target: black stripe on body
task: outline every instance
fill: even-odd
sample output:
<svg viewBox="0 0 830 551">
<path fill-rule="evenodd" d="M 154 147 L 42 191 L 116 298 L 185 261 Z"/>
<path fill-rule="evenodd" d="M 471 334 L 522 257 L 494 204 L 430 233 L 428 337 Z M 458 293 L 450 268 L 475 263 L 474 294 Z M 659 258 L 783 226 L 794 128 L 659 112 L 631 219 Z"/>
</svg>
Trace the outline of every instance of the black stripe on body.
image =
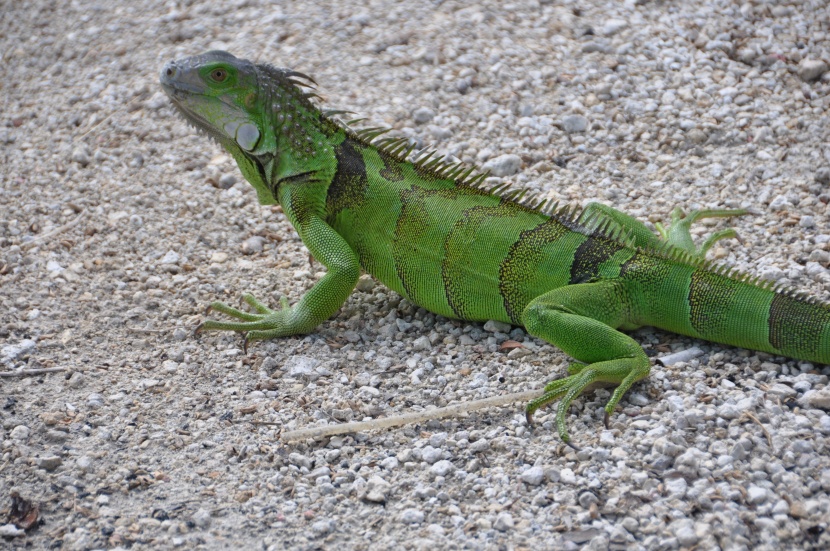
<svg viewBox="0 0 830 551">
<path fill-rule="evenodd" d="M 504 301 L 505 310 L 515 324 L 521 325 L 521 317 L 523 310 L 527 303 L 535 297 L 527 293 L 526 279 L 534 274 L 542 258 L 544 248 L 572 231 L 560 221 L 555 218 L 551 218 L 533 229 L 522 231 L 500 266 L 499 273 L 499 289 Z"/>
<path fill-rule="evenodd" d="M 601 265 L 607 261 L 625 246 L 609 239 L 590 237 L 577 248 L 571 268 L 569 284 L 577 284 L 591 282 L 598 278 Z"/>
<path fill-rule="evenodd" d="M 482 258 L 471 258 L 470 250 L 478 249 L 482 240 L 483 227 L 486 222 L 495 219 L 503 220 L 520 215 L 523 211 L 514 204 L 502 200 L 497 205 L 479 205 L 465 209 L 448 234 L 444 244 L 445 255 L 441 271 L 447 301 L 458 319 L 472 319 L 473 300 L 479 295 L 477 285 L 482 283 L 470 273 L 481 270 L 475 264 L 482 263 Z M 492 241 L 486 244 L 488 248 L 495 245 Z"/>
<path fill-rule="evenodd" d="M 690 323 L 697 332 L 704 336 L 715 336 L 724 334 L 728 330 L 729 322 L 729 313 L 739 286 L 733 281 L 708 271 L 697 269 L 692 273 L 688 297 Z"/>
<path fill-rule="evenodd" d="M 830 322 L 830 310 L 822 305 L 811 303 L 797 297 L 777 292 L 771 303 L 768 321 L 769 329 L 769 340 L 771 345 L 788 355 L 809 355 L 816 356 L 819 350 L 821 333 Z"/>
<path fill-rule="evenodd" d="M 343 210 L 361 209 L 366 203 L 369 187 L 365 163 L 362 153 L 363 147 L 347 138 L 334 148 L 335 156 L 337 163 L 336 171 L 328 188 L 326 200 L 327 223 L 336 227 L 338 216 Z M 376 273 L 378 259 L 368 251 L 363 234 L 357 232 L 353 234 L 352 245 L 362 268 L 369 273 Z"/>
<path fill-rule="evenodd" d="M 444 297 L 443 289 L 435 278 L 440 272 L 440 263 L 443 259 L 443 251 L 440 238 L 436 238 L 434 243 L 426 234 L 440 232 L 436 217 L 439 213 L 430 211 L 426 203 L 431 199 L 446 201 L 447 207 L 460 196 L 474 194 L 472 190 L 454 187 L 441 189 L 425 189 L 414 184 L 408 189 L 400 190 L 400 213 L 396 223 L 392 253 L 397 275 L 409 299 L 420 306 L 434 304 L 437 295 Z"/>
<path fill-rule="evenodd" d="M 366 200 L 368 189 L 368 183 L 365 163 L 360 150 L 361 146 L 348 139 L 346 139 L 335 147 L 335 155 L 337 163 L 337 169 L 328 190 L 326 206 L 329 220 L 333 219 L 342 210 L 361 206 Z"/>
<path fill-rule="evenodd" d="M 404 176 L 398 161 L 394 160 L 389 154 L 379 150 L 378 153 L 385 167 L 379 171 L 379 175 L 386 180 L 392 182 L 398 182 L 403 180 Z"/>
</svg>

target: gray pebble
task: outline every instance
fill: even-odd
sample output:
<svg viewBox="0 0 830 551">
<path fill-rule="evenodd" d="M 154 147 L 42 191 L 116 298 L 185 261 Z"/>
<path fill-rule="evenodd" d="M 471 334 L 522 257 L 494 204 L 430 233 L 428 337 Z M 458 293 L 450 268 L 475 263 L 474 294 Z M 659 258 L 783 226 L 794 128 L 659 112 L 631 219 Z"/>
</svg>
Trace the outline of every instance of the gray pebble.
<svg viewBox="0 0 830 551">
<path fill-rule="evenodd" d="M 77 163 L 83 167 L 86 167 L 90 162 L 90 152 L 86 146 L 81 146 L 75 148 L 72 152 L 71 156 L 71 160 Z"/>
<path fill-rule="evenodd" d="M 85 383 L 85 376 L 80 372 L 74 372 L 70 377 L 67 383 L 69 387 L 76 389 L 82 387 Z"/>
<path fill-rule="evenodd" d="M 171 374 L 177 372 L 179 368 L 179 364 L 175 361 L 169 359 L 162 362 L 162 368 L 165 373 Z"/>
<path fill-rule="evenodd" d="M 263 236 L 255 235 L 248 238 L 242 243 L 241 248 L 242 253 L 248 255 L 257 254 L 262 252 L 264 247 L 265 239 Z"/>
<path fill-rule="evenodd" d="M 428 445 L 422 449 L 422 459 L 426 462 L 430 464 L 434 464 L 441 459 L 443 455 L 443 451 Z"/>
<path fill-rule="evenodd" d="M 429 439 L 429 444 L 434 447 L 439 447 L 443 446 L 446 442 L 448 437 L 448 433 L 444 432 L 438 432 L 431 435 Z"/>
<path fill-rule="evenodd" d="M 624 20 L 620 19 L 610 19 L 601 26 L 600 30 L 600 34 L 607 36 L 612 36 L 627 28 L 628 26 L 628 22 Z"/>
<path fill-rule="evenodd" d="M 30 433 L 30 429 L 25 425 L 17 425 L 10 431 L 9 435 L 13 440 L 22 441 L 26 441 L 29 437 Z"/>
<path fill-rule="evenodd" d="M 235 174 L 229 173 L 222 175 L 219 179 L 219 184 L 221 189 L 229 189 L 235 185 L 238 180 Z"/>
<path fill-rule="evenodd" d="M 424 335 L 419 337 L 412 342 L 412 349 L 419 351 L 425 351 L 431 349 L 432 345 L 428 337 Z"/>
<path fill-rule="evenodd" d="M 669 529 L 675 536 L 680 544 L 685 547 L 691 547 L 697 544 L 699 540 L 694 528 L 694 522 L 690 519 L 679 519 L 672 522 Z"/>
<path fill-rule="evenodd" d="M 170 250 L 164 255 L 160 261 L 161 264 L 177 264 L 180 260 L 180 256 L 177 252 Z"/>
<path fill-rule="evenodd" d="M 62 443 L 68 440 L 69 436 L 68 432 L 60 430 L 51 429 L 46 432 L 46 437 L 48 441 L 58 443 Z"/>
<path fill-rule="evenodd" d="M 491 332 L 498 333 L 508 333 L 511 329 L 511 325 L 506 323 L 494 320 L 489 320 L 483 326 L 484 330 Z"/>
<path fill-rule="evenodd" d="M 416 124 L 424 124 L 430 122 L 435 116 L 435 112 L 427 107 L 420 107 L 413 112 L 413 119 Z"/>
<path fill-rule="evenodd" d="M 87 406 L 93 409 L 97 409 L 104 406 L 104 399 L 102 395 L 97 393 L 93 393 L 87 396 Z"/>
<path fill-rule="evenodd" d="M 455 467 L 451 461 L 447 460 L 440 460 L 431 466 L 430 471 L 433 474 L 439 476 L 446 476 L 454 471 Z"/>
<path fill-rule="evenodd" d="M 318 538 L 322 537 L 327 535 L 335 530 L 336 526 L 335 522 L 332 520 L 328 520 L 324 519 L 315 521 L 311 526 L 311 530 L 313 537 Z"/>
<path fill-rule="evenodd" d="M 357 291 L 364 292 L 370 292 L 375 286 L 375 281 L 373 277 L 367 274 L 363 274 L 359 279 L 355 288 Z"/>
<path fill-rule="evenodd" d="M 493 526 L 496 530 L 503 532 L 514 529 L 514 522 L 513 518 L 511 514 L 507 512 L 502 512 L 497 516 Z"/>
<path fill-rule="evenodd" d="M 8 363 L 12 361 L 33 353 L 36 347 L 36 342 L 31 339 L 22 339 L 19 343 L 6 345 L 0 348 L 0 358 L 4 363 Z"/>
<path fill-rule="evenodd" d="M 589 53 L 598 52 L 607 53 L 611 51 L 610 45 L 605 42 L 592 41 L 583 45 L 581 48 L 582 53 Z"/>
<path fill-rule="evenodd" d="M 372 476 L 367 482 L 363 499 L 367 501 L 378 503 L 385 503 L 392 486 L 384 479 L 378 476 Z"/>
<path fill-rule="evenodd" d="M 687 362 L 704 354 L 703 350 L 697 347 L 693 347 L 691 348 L 663 356 L 659 357 L 659 362 L 666 366 L 671 366 L 677 363 Z"/>
<path fill-rule="evenodd" d="M 830 411 L 830 388 L 825 388 L 821 389 L 807 391 L 799 401 L 806 405 L 808 407 L 821 409 L 826 411 Z"/>
<path fill-rule="evenodd" d="M 79 457 L 75 461 L 76 465 L 80 470 L 88 473 L 93 471 L 94 467 L 92 459 L 88 456 L 84 455 Z"/>
<path fill-rule="evenodd" d="M 594 504 L 598 502 L 598 497 L 592 492 L 588 491 L 586 492 L 582 492 L 579 496 L 578 501 L 581 507 L 588 509 L 590 505 Z"/>
<path fill-rule="evenodd" d="M 417 509 L 411 508 L 407 508 L 402 511 L 399 516 L 400 521 L 405 524 L 420 524 L 424 521 L 425 515 L 422 511 Z"/>
<path fill-rule="evenodd" d="M 751 504 L 756 505 L 760 504 L 766 501 L 768 494 L 767 490 L 758 486 L 754 485 L 750 485 L 747 489 L 747 502 Z"/>
<path fill-rule="evenodd" d="M 620 525 L 615 525 L 611 530 L 609 536 L 609 540 L 613 543 L 618 544 L 622 544 L 633 541 L 633 537 L 624 527 Z"/>
<path fill-rule="evenodd" d="M 52 455 L 38 458 L 36 462 L 37 466 L 48 471 L 53 471 L 61 465 L 62 461 L 60 457 Z"/>
<path fill-rule="evenodd" d="M 296 452 L 291 452 L 288 457 L 289 463 L 303 468 L 310 469 L 312 465 L 312 460 L 306 456 Z"/>
<path fill-rule="evenodd" d="M 587 130 L 589 122 L 587 118 L 581 115 L 568 115 L 563 117 L 561 123 L 564 130 L 570 134 L 583 132 Z"/>
<path fill-rule="evenodd" d="M 388 457 L 379 463 L 383 468 L 390 471 L 398 468 L 399 464 L 399 460 L 395 457 Z"/>
<path fill-rule="evenodd" d="M 795 397 L 797 393 L 791 386 L 785 384 L 779 383 L 775 383 L 769 387 L 767 392 L 772 395 L 778 397 L 782 399 L 787 399 Z"/>
<path fill-rule="evenodd" d="M 210 526 L 211 522 L 211 515 L 209 511 L 200 507 L 193 515 L 191 519 L 194 524 L 199 528 L 204 530 Z"/>
<path fill-rule="evenodd" d="M 53 260 L 48 260 L 46 266 L 47 271 L 54 273 L 58 273 L 62 272 L 66 268 L 64 268 L 57 262 Z"/>
<path fill-rule="evenodd" d="M 541 484 L 545 477 L 545 473 L 543 468 L 539 466 L 534 466 L 524 471 L 520 476 L 521 480 L 527 484 L 533 486 L 537 486 Z"/>
<path fill-rule="evenodd" d="M 511 176 L 517 173 L 521 167 L 522 163 L 522 159 L 518 155 L 512 154 L 505 154 L 491 159 L 482 165 L 482 170 L 489 172 L 491 176 L 500 177 Z"/>
<path fill-rule="evenodd" d="M 0 525 L 0 537 L 9 538 L 24 536 L 26 533 L 26 531 L 18 528 L 15 524 L 9 523 L 10 524 Z"/>
<path fill-rule="evenodd" d="M 798 74 L 800 79 L 806 82 L 811 82 L 820 78 L 828 69 L 827 63 L 822 60 L 808 59 L 803 59 L 798 67 Z"/>
<path fill-rule="evenodd" d="M 320 364 L 320 360 L 313 357 L 305 356 L 291 356 L 286 362 L 283 367 L 289 377 L 297 378 L 312 377 L 316 375 L 315 368 Z"/>
<path fill-rule="evenodd" d="M 666 481 L 665 485 L 667 492 L 676 498 L 681 498 L 686 492 L 688 485 L 685 479 L 681 478 L 677 478 L 675 479 L 670 479 Z"/>
</svg>

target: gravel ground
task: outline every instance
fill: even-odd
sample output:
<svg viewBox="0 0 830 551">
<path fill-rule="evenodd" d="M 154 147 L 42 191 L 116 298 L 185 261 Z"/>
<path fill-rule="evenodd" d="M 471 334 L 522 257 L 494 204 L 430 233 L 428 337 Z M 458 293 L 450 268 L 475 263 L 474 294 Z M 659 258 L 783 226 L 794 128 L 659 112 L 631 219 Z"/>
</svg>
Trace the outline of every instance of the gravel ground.
<svg viewBox="0 0 830 551">
<path fill-rule="evenodd" d="M 579 453 L 557 439 L 551 412 L 540 412 L 528 428 L 520 404 L 421 425 L 288 445 L 280 442 L 280 431 L 400 413 L 533 388 L 565 372 L 565 354 L 515 328 L 458 322 L 424 312 L 366 277 L 338 314 L 308 336 L 254 344 L 245 356 L 235 334 L 191 335 L 208 302 L 235 301 L 246 290 L 275 305 L 283 292 L 294 302 L 320 275 L 279 209 L 261 206 L 227 155 L 177 117 L 157 82 L 162 62 L 216 48 L 313 74 L 329 106 L 353 110 L 441 152 L 491 168 L 494 182 L 507 181 L 574 205 L 596 199 L 650 221 L 666 220 L 672 207 L 748 207 L 755 215 L 729 221 L 743 239 L 720 242 L 712 254 L 720 261 L 825 298 L 830 297 L 830 71 L 830 10 L 824 0 L 747 1 L 617 1 L 417 2 L 207 1 L 82 2 L 0 1 L 0 50 L 9 77 L 0 82 L 0 370 L 63 368 L 63 372 L 0 379 L 0 508 L 9 509 L 13 492 L 39 506 L 40 525 L 26 531 L 0 525 L 0 545 L 10 548 L 95 548 L 430 549 L 826 549 L 830 544 L 830 392 L 828 367 L 702 342 L 648 328 L 634 333 L 650 354 L 669 358 L 626 396 L 605 430 L 601 410 L 610 393 L 602 389 L 575 402 L 567 421 Z M 698 225 L 699 237 L 725 226 L 724 220 Z M 508 338 L 525 347 L 500 351 Z"/>
</svg>

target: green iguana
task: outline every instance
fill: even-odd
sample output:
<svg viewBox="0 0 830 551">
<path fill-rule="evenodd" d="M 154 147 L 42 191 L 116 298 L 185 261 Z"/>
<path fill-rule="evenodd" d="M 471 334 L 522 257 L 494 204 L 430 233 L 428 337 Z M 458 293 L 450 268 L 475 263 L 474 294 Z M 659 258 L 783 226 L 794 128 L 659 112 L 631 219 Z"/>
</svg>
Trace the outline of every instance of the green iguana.
<svg viewBox="0 0 830 551">
<path fill-rule="evenodd" d="M 383 129 L 354 130 L 314 106 L 313 80 L 302 73 L 239 59 L 226 52 L 214 51 L 168 63 L 160 73 L 162 87 L 186 119 L 218 141 L 233 157 L 263 204 L 278 203 L 312 255 L 327 268 L 327 273 L 292 307 L 283 296 L 280 309 L 272 310 L 248 293 L 243 298 L 255 312 L 242 311 L 216 301 L 211 308 L 241 321 L 205 321 L 198 329 L 246 331 L 246 341 L 309 333 L 338 310 L 356 285 L 361 268 L 413 303 L 444 317 L 475 321 L 496 320 L 525 327 L 527 332 L 556 346 L 577 360 L 568 369 L 569 376 L 548 383 L 542 395 L 527 404 L 528 420 L 536 409 L 560 399 L 555 421 L 561 439 L 569 442 L 565 419 L 570 403 L 593 383 L 618 385 L 606 406 L 606 421 L 630 386 L 650 374 L 650 362 L 642 347 L 623 331 L 649 325 L 688 336 L 825 364 L 830 362 L 830 304 L 706 261 L 705 253 L 717 240 L 737 235 L 733 230 L 718 231 L 697 248 L 689 233 L 690 224 L 704 217 L 745 215 L 744 210 L 701 210 L 684 217 L 675 209 L 670 227 L 658 236 L 633 217 L 595 202 L 580 211 L 546 205 L 502 188 L 482 189 L 485 175 L 425 153 L 413 158 L 407 139 L 382 137 Z"/>
</svg>

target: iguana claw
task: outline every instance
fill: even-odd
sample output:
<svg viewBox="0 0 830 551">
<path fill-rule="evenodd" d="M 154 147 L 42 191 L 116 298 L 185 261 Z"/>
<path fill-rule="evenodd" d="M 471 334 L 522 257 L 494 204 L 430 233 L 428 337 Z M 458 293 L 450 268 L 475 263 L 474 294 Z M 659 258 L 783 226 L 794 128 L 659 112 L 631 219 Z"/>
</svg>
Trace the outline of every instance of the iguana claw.
<svg viewBox="0 0 830 551">
<path fill-rule="evenodd" d="M 286 329 L 289 323 L 289 318 L 293 312 L 285 296 L 280 299 L 281 308 L 277 310 L 271 309 L 250 294 L 244 294 L 241 299 L 253 308 L 254 312 L 243 311 L 221 302 L 213 302 L 207 307 L 207 312 L 216 311 L 242 321 L 221 321 L 209 319 L 198 325 L 193 333 L 198 334 L 204 331 L 217 330 L 234 331 L 244 333 L 243 342 L 243 350 L 247 354 L 248 345 L 253 341 L 294 334 L 290 329 Z"/>
<path fill-rule="evenodd" d="M 567 441 L 564 443 L 573 449 L 578 452 L 583 450 L 583 449 L 570 441 Z"/>
</svg>

